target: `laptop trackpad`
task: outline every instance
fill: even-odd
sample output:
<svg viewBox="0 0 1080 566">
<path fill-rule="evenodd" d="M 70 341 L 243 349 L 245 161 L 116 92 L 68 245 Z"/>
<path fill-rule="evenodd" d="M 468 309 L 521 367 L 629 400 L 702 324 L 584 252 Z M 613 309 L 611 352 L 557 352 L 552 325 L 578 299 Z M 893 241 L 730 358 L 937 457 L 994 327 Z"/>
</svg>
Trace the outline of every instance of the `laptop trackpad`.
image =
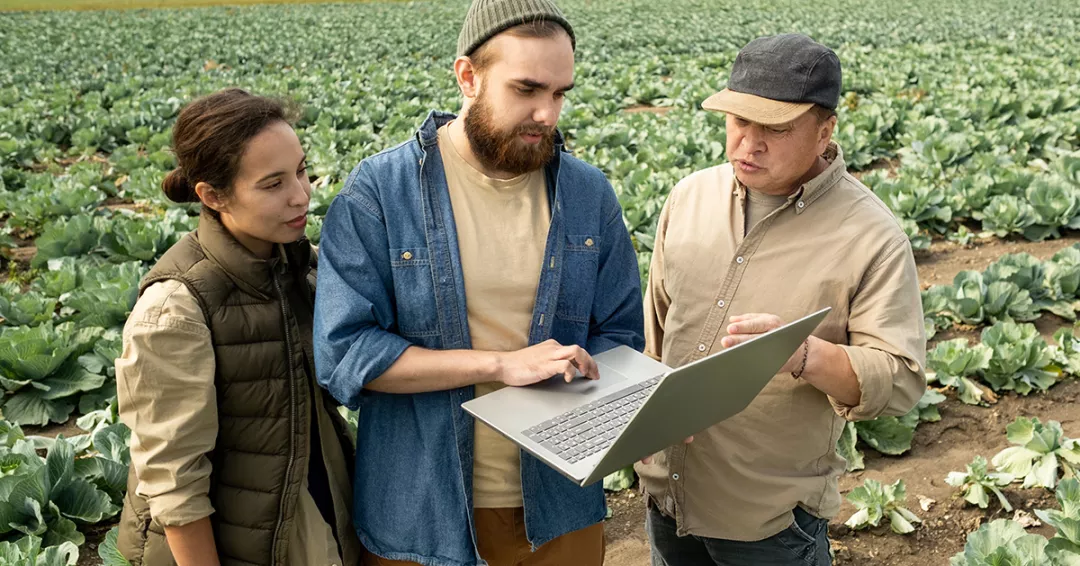
<svg viewBox="0 0 1080 566">
<path fill-rule="evenodd" d="M 526 387 L 527 390 L 542 394 L 546 397 L 569 397 L 581 400 L 581 396 L 595 393 L 627 380 L 622 374 L 606 366 L 600 365 L 600 380 L 591 380 L 579 375 L 573 379 L 571 383 L 566 383 L 562 376 L 556 376 L 542 382 Z"/>
</svg>

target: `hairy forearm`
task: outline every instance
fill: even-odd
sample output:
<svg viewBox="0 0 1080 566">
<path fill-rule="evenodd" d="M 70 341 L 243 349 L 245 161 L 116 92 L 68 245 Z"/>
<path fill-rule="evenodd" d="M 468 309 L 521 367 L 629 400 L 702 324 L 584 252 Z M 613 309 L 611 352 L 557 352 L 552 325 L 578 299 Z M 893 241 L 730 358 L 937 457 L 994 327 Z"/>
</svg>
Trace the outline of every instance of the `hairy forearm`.
<svg viewBox="0 0 1080 566">
<path fill-rule="evenodd" d="M 414 346 L 408 348 L 383 374 L 366 385 L 367 389 L 384 393 L 406 394 L 446 390 L 487 382 L 498 381 L 500 361 L 499 355 L 494 352 L 467 350 L 431 350 Z"/>
<path fill-rule="evenodd" d="M 839 402 L 853 407 L 859 405 L 861 398 L 860 384 L 849 357 L 840 346 L 811 336 L 808 342 L 809 349 L 806 358 L 806 367 L 801 376 L 802 379 Z"/>
<path fill-rule="evenodd" d="M 220 564 L 218 557 L 210 518 L 208 517 L 180 526 L 168 526 L 164 528 L 169 547 L 178 566 L 216 566 Z"/>
</svg>

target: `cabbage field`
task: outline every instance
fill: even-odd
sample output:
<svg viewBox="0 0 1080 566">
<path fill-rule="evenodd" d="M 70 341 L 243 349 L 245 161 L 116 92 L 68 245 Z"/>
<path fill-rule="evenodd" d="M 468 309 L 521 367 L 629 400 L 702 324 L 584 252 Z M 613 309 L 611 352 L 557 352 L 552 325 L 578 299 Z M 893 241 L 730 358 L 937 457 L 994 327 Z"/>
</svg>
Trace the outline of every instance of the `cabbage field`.
<svg viewBox="0 0 1080 566">
<path fill-rule="evenodd" d="M 848 500 L 829 528 L 836 564 L 1080 565 L 1080 379 L 1080 202 L 1080 4 L 1072 0 L 826 1 L 811 3 L 715 0 L 567 0 L 561 3 L 577 30 L 576 82 L 559 123 L 574 153 L 605 171 L 619 195 L 645 280 L 657 217 L 668 191 L 683 175 L 724 161 L 724 118 L 700 110 L 699 103 L 722 86 L 739 47 L 759 35 L 799 30 L 836 49 L 845 70 L 837 136 L 850 168 L 893 210 L 917 250 L 932 381 L 920 404 L 908 415 L 849 425 L 836 447 L 850 464 L 840 486 Z M 297 127 L 307 151 L 314 190 L 308 236 L 318 242 L 321 216 L 358 161 L 408 138 L 431 109 L 454 110 L 460 105 L 450 68 L 467 0 L 260 6 L 112 12 L 0 12 L 0 565 L 123 564 L 109 543 L 126 486 L 128 430 L 116 420 L 113 360 L 121 352 L 120 330 L 136 298 L 138 280 L 164 251 L 195 224 L 196 209 L 167 202 L 159 184 L 175 162 L 168 150 L 170 126 L 184 102 L 227 85 L 291 99 L 302 109 Z M 648 565 L 641 499 L 625 474 L 609 477 L 608 563 L 618 566 Z"/>
</svg>

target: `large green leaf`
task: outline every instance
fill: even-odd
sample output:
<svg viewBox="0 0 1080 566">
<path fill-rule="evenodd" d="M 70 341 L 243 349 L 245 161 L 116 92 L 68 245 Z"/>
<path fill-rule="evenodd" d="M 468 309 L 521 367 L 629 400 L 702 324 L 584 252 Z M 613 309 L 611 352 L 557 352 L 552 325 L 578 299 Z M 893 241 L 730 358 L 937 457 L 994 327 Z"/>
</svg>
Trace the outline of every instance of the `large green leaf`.
<svg viewBox="0 0 1080 566">
<path fill-rule="evenodd" d="M 14 379 L 42 380 L 55 372 L 70 359 L 90 350 L 103 331 L 99 328 L 87 327 L 80 328 L 70 323 L 55 325 L 47 323 L 34 327 L 0 328 L 0 340 L 5 346 L 0 349 L 0 372 L 7 373 L 9 378 Z"/>
<path fill-rule="evenodd" d="M 76 564 L 79 556 L 78 547 L 70 542 L 65 542 L 59 545 L 42 548 L 42 539 L 32 536 L 28 536 L 13 542 L 0 542 L 0 566 L 71 566 Z"/>
<path fill-rule="evenodd" d="M 846 463 L 846 471 L 850 472 L 860 470 L 865 468 L 864 457 L 863 453 L 859 451 L 856 445 L 857 439 L 857 430 L 854 423 L 850 422 L 846 422 L 836 446 L 836 450 L 838 455 L 845 459 Z"/>
<path fill-rule="evenodd" d="M 48 400 L 40 390 L 31 388 L 20 392 L 7 398 L 3 405 L 4 414 L 11 422 L 26 425 L 45 426 L 51 422 L 58 423 L 67 422 L 75 408 L 75 403 L 73 399 Z"/>
<path fill-rule="evenodd" d="M 914 433 L 914 428 L 903 423 L 897 417 L 887 416 L 868 421 L 857 422 L 855 425 L 859 438 L 869 446 L 884 454 L 891 455 L 902 455 L 911 449 Z"/>
<path fill-rule="evenodd" d="M 1061 538 L 1054 538 L 1049 541 L 1045 548 L 1047 557 L 1052 561 L 1053 566 L 1080 566 L 1080 546 Z"/>
<path fill-rule="evenodd" d="M 632 465 L 609 475 L 604 478 L 603 485 L 605 491 L 609 491 L 616 492 L 628 489 L 632 486 L 635 480 L 635 475 Z"/>
<path fill-rule="evenodd" d="M 66 485 L 53 493 L 53 501 L 63 516 L 85 523 L 90 524 L 99 522 L 106 518 L 114 516 L 120 509 L 114 504 L 108 495 L 89 482 L 81 478 L 75 478 L 66 483 Z"/>
<path fill-rule="evenodd" d="M 102 561 L 102 566 L 131 566 L 129 562 L 120 552 L 117 547 L 118 532 L 118 528 L 114 527 L 107 533 L 105 538 L 98 548 L 98 554 Z"/>
<path fill-rule="evenodd" d="M 1005 519 L 998 519 L 983 525 L 976 531 L 968 535 L 967 542 L 963 551 L 950 559 L 950 566 L 1029 565 L 1046 564 L 1045 548 L 1047 540 L 1039 535 L 1029 534 L 1018 523 Z"/>
</svg>

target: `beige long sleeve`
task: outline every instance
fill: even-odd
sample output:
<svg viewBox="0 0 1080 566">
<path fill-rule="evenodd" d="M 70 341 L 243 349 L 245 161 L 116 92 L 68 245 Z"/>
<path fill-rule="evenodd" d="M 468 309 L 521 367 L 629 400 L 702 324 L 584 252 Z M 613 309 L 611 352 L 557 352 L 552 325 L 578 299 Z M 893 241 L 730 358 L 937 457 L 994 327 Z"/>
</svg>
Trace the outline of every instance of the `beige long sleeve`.
<svg viewBox="0 0 1080 566">
<path fill-rule="evenodd" d="M 214 510 L 209 499 L 211 463 L 207 455 L 214 448 L 218 430 L 216 395 L 214 384 L 215 364 L 210 332 L 196 298 L 180 281 L 163 281 L 150 286 L 137 303 L 124 328 L 123 353 L 116 361 L 117 388 L 120 418 L 131 430 L 131 457 L 138 479 L 137 494 L 147 499 L 153 517 L 164 526 L 180 526 L 209 516 Z"/>
</svg>

